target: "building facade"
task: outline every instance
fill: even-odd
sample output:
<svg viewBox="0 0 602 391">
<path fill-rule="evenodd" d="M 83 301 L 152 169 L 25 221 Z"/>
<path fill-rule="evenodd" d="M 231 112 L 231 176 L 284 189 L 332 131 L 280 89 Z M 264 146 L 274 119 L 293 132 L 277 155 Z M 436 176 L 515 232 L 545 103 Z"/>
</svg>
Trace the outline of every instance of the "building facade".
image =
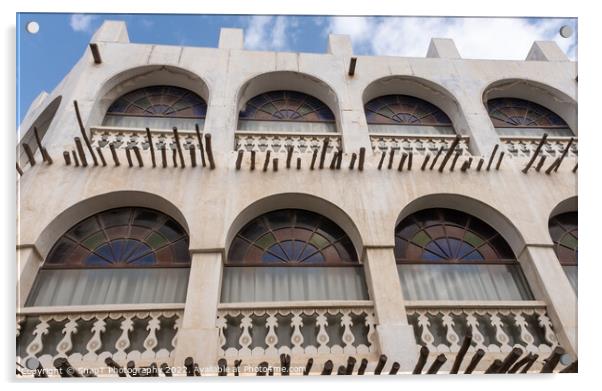
<svg viewBox="0 0 602 391">
<path fill-rule="evenodd" d="M 450 39 L 432 39 L 426 58 L 355 56 L 348 36 L 330 35 L 326 54 L 244 51 L 242 30 L 221 29 L 218 48 L 182 47 L 130 43 L 124 22 L 105 22 L 92 38 L 90 47 L 51 94 L 40 93 L 23 120 L 17 154 L 19 197 L 17 256 L 17 366 L 26 377 L 32 364 L 54 369 L 57 358 L 66 358 L 74 368 L 103 368 L 108 358 L 121 367 L 196 363 L 201 371 L 216 375 L 220 366 L 254 375 L 259 364 L 280 373 L 281 354 L 286 366 L 305 369 L 312 358 L 310 373 L 363 373 L 462 372 L 509 371 L 547 372 L 544 359 L 561 360 L 551 370 L 560 371 L 577 360 L 577 68 L 553 42 L 535 42 L 525 61 L 463 60 Z M 458 369 L 453 367 L 465 344 L 468 349 Z"/>
</svg>

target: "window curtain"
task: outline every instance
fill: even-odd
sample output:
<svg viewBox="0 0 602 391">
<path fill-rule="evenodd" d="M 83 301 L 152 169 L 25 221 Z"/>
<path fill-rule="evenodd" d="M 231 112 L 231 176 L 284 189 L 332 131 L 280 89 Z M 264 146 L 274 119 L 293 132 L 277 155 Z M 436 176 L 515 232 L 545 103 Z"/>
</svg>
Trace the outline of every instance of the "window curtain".
<svg viewBox="0 0 602 391">
<path fill-rule="evenodd" d="M 302 301 L 317 300 L 368 300 L 368 294 L 364 276 L 363 268 L 357 267 L 225 267 L 222 285 L 221 301 L 225 303 L 236 302 Z"/>
<path fill-rule="evenodd" d="M 321 122 L 283 121 L 239 120 L 238 130 L 243 130 L 261 132 L 288 132 L 311 133 L 317 133 L 336 132 L 336 124 L 333 122 Z"/>
<path fill-rule="evenodd" d="M 577 266 L 575 265 L 565 265 L 567 266 L 563 266 L 563 268 L 568 279 L 574 290 L 575 294 L 577 294 L 578 290 L 578 279 Z"/>
<path fill-rule="evenodd" d="M 131 269 L 82 269 L 40 270 L 38 276 L 28 300 L 25 306 L 58 306 L 81 305 L 122 304 L 155 303 L 185 303 L 189 272 L 189 268 L 133 268 Z"/>
<path fill-rule="evenodd" d="M 485 265 L 481 264 L 473 265 L 458 264 L 454 265 L 446 264 L 399 264 L 397 267 L 404 296 L 408 300 L 529 300 L 533 298 L 526 281 L 518 265 Z"/>
<path fill-rule="evenodd" d="M 137 128 L 164 129 L 172 130 L 174 126 L 181 130 L 195 130 L 195 124 L 199 125 L 200 129 L 203 129 L 204 123 L 204 119 L 170 117 L 151 117 L 135 116 L 115 115 L 107 114 L 104 119 L 103 126 L 123 128 Z"/>
</svg>

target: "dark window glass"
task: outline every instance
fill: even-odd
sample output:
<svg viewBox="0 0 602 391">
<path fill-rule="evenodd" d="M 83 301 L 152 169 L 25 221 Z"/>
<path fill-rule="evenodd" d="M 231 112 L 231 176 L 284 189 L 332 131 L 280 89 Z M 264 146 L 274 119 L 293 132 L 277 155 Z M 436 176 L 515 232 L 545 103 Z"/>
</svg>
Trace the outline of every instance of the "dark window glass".
<svg viewBox="0 0 602 391">
<path fill-rule="evenodd" d="M 549 229 L 550 235 L 554 243 L 554 248 L 557 256 L 561 264 L 566 266 L 571 265 L 577 265 L 578 255 L 578 216 L 577 212 L 568 212 L 552 217 L 549 222 Z"/>
<path fill-rule="evenodd" d="M 199 96 L 193 92 L 183 88 L 168 86 L 151 86 L 132 91 L 118 98 L 108 109 L 107 114 L 118 115 L 156 117 L 199 118 L 204 118 L 206 114 L 207 106 L 205 101 Z"/>
<path fill-rule="evenodd" d="M 415 97 L 404 95 L 386 95 L 374 99 L 365 104 L 365 111 L 368 124 L 419 125 L 442 126 L 452 126 L 450 119 L 443 111 L 431 103 Z"/>
<path fill-rule="evenodd" d="M 535 128 L 569 128 L 564 120 L 556 114 L 548 109 L 536 103 L 521 99 L 515 98 L 496 98 L 488 101 L 487 104 L 488 111 L 494 127 L 507 128 L 512 127 Z"/>
<path fill-rule="evenodd" d="M 271 91 L 257 96 L 249 100 L 239 114 L 239 119 L 244 120 L 290 121 L 313 122 L 334 122 L 335 118 L 333 112 L 322 102 L 316 98 L 303 93 L 291 91 Z"/>
</svg>

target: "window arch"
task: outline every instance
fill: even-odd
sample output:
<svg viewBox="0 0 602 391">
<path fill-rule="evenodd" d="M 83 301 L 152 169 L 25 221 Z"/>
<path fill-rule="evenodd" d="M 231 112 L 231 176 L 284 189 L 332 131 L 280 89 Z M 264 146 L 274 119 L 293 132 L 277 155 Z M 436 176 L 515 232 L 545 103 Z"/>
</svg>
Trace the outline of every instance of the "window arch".
<svg viewBox="0 0 602 391">
<path fill-rule="evenodd" d="M 332 132 L 336 131 L 335 117 L 331 109 L 320 100 L 310 95 L 296 91 L 278 90 L 260 94 L 247 101 L 239 115 L 239 130 L 262 130 L 299 131 Z"/>
<path fill-rule="evenodd" d="M 438 107 L 424 100 L 412 96 L 404 95 L 384 95 L 371 100 L 364 105 L 367 123 L 371 132 L 383 132 L 417 134 L 454 134 L 452 123 L 448 116 Z"/>
<path fill-rule="evenodd" d="M 455 300 L 512 300 L 531 299 L 532 296 L 525 279 L 510 247 L 503 237 L 485 222 L 471 215 L 451 209 L 433 208 L 417 212 L 407 217 L 398 224 L 395 231 L 395 255 L 405 297 L 411 300 L 430 300 L 434 299 Z"/>
<path fill-rule="evenodd" d="M 550 110 L 536 103 L 527 100 L 515 98 L 495 98 L 487 101 L 487 106 L 488 112 L 494 126 L 500 135 L 528 135 L 539 136 L 547 133 L 552 136 L 572 136 L 573 134 L 564 120 L 559 116 Z"/>
<path fill-rule="evenodd" d="M 190 262 L 188 247 L 189 239 L 184 229 L 172 218 L 152 209 L 132 207 L 124 207 L 105 211 L 84 219 L 66 232 L 55 244 L 49 253 L 39 273 L 27 303 L 31 306 L 110 304 L 131 303 L 184 302 Z"/>
<path fill-rule="evenodd" d="M 143 128 L 147 127 L 161 129 L 170 129 L 174 126 L 183 129 L 194 129 L 195 123 L 202 127 L 206 115 L 207 107 L 205 100 L 192 91 L 178 87 L 162 85 L 140 88 L 123 95 L 111 104 L 104 118 L 103 125 L 108 126 L 135 128 Z"/>
<path fill-rule="evenodd" d="M 550 235 L 554 243 L 554 249 L 558 259 L 576 293 L 577 292 L 578 280 L 577 276 L 578 254 L 578 212 L 567 212 L 556 215 L 549 220 L 549 229 Z"/>
<path fill-rule="evenodd" d="M 346 233 L 328 218 L 306 210 L 298 209 L 282 209 L 267 213 L 252 220 L 239 231 L 233 240 L 228 252 L 222 292 L 222 302 L 253 301 L 324 300 L 367 299 L 367 290 L 355 248 Z"/>
</svg>

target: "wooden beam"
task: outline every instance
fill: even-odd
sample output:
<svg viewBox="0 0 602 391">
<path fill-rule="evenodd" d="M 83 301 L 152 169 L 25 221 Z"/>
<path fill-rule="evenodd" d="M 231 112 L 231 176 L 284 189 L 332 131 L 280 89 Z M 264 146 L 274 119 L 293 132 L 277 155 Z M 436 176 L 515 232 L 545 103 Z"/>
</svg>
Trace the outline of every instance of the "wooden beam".
<svg viewBox="0 0 602 391">
<path fill-rule="evenodd" d="M 133 167 L 132 159 L 131 156 L 130 147 L 128 146 L 127 145 L 125 149 L 126 155 L 126 156 L 129 167 Z"/>
<path fill-rule="evenodd" d="M 118 377 L 127 377 L 127 376 L 123 368 L 114 361 L 111 357 L 107 357 L 104 362 L 107 366 L 108 367 L 114 370 L 118 375 Z"/>
<path fill-rule="evenodd" d="M 556 158 L 553 163 L 546 169 L 545 173 L 548 175 L 552 174 L 551 173 L 559 162 L 559 159 L 561 158 Z"/>
<path fill-rule="evenodd" d="M 541 138 L 539 143 L 532 155 L 529 161 L 525 167 L 522 171 L 523 173 L 527 173 L 529 169 L 534 162 L 538 155 L 541 149 L 545 143 L 548 136 L 548 134 L 544 133 Z"/>
<path fill-rule="evenodd" d="M 222 358 L 218 360 L 218 376 L 227 376 L 227 360 L 224 358 Z"/>
<path fill-rule="evenodd" d="M 413 157 L 413 151 L 411 151 L 409 152 L 408 161 L 408 171 L 411 171 L 412 167 Z"/>
<path fill-rule="evenodd" d="M 542 155 L 536 167 L 535 168 L 536 171 L 539 172 L 543 165 L 546 159 L 546 156 L 544 155 Z"/>
<path fill-rule="evenodd" d="M 22 176 L 23 174 L 23 172 L 21 168 L 18 163 L 17 161 L 16 164 L 16 169 L 19 175 Z M 67 154 L 68 156 L 68 151 Z M 67 165 L 69 165 L 68 163 Z"/>
<path fill-rule="evenodd" d="M 464 172 L 470 168 L 472 163 L 473 158 L 471 157 L 469 157 L 467 161 L 466 159 L 461 167 L 461 171 Z"/>
<path fill-rule="evenodd" d="M 350 76 L 354 76 L 355 72 L 356 65 L 357 61 L 357 57 L 351 57 L 350 59 L 348 71 L 348 75 Z"/>
<path fill-rule="evenodd" d="M 429 350 L 426 346 L 422 346 L 419 353 L 419 357 L 417 362 L 412 373 L 413 374 L 421 374 L 423 369 L 425 365 L 429 354 Z"/>
<path fill-rule="evenodd" d="M 430 155 L 428 154 L 426 154 L 424 158 L 423 163 L 421 167 L 421 170 L 424 171 L 427 165 L 430 158 Z"/>
<path fill-rule="evenodd" d="M 444 158 L 439 168 L 439 172 L 443 172 L 444 169 L 447 163 L 454 151 L 461 138 L 461 136 L 460 135 L 456 135 L 444 157 Z"/>
<path fill-rule="evenodd" d="M 162 363 L 160 367 L 162 371 L 166 377 L 172 377 L 173 375 L 171 369 L 167 363 Z"/>
<path fill-rule="evenodd" d="M 266 153 L 263 168 L 263 172 L 266 172 L 269 164 L 270 159 L 270 155 L 271 151 L 269 149 Z"/>
<path fill-rule="evenodd" d="M 501 367 L 502 365 L 502 361 L 498 359 L 495 359 L 486 370 L 484 373 L 487 374 L 496 374 Z"/>
<path fill-rule="evenodd" d="M 578 167 L 578 163 L 577 162 L 572 170 L 573 174 L 574 173 L 577 171 Z"/>
<path fill-rule="evenodd" d="M 499 170 L 500 167 L 503 159 L 505 155 L 505 152 L 503 151 L 501 151 L 500 155 L 496 164 L 495 170 Z"/>
<path fill-rule="evenodd" d="M 112 156 L 115 166 L 119 166 L 120 164 L 118 156 L 113 142 L 111 142 L 110 144 L 109 142 L 109 146 Z"/>
<path fill-rule="evenodd" d="M 431 365 L 432 366 L 428 369 L 427 374 L 436 374 L 443 365 L 447 360 L 446 356 L 443 354 L 439 354 L 435 359 Z"/>
<path fill-rule="evenodd" d="M 472 357 L 470 362 L 466 369 L 465 368 L 464 374 L 471 374 L 474 370 L 485 354 L 484 350 L 479 348 Z"/>
<path fill-rule="evenodd" d="M 457 374 L 467 351 L 471 344 L 473 335 L 472 332 L 472 327 L 469 327 L 463 339 L 462 344 L 456 356 L 451 371 L 450 369 L 450 374 Z"/>
<path fill-rule="evenodd" d="M 269 366 L 268 362 L 262 361 L 264 362 L 259 363 L 257 373 L 256 371 L 256 376 L 266 376 L 267 372 L 267 370 Z"/>
<path fill-rule="evenodd" d="M 186 376 L 191 377 L 195 376 L 194 375 L 194 359 L 191 357 L 186 357 L 185 362 L 184 360 L 184 365 L 186 369 Z"/>
<path fill-rule="evenodd" d="M 234 376 L 239 376 L 240 372 L 240 365 L 242 364 L 242 360 L 240 359 L 236 360 L 234 360 Z"/>
<path fill-rule="evenodd" d="M 303 376 L 308 376 L 311 371 L 312 365 L 313 367 L 313 362 L 314 362 L 313 358 L 309 358 L 306 364 L 305 368 L 303 372 Z"/>
<path fill-rule="evenodd" d="M 358 169 L 359 171 L 363 171 L 365 158 L 365 147 L 361 147 L 359 153 L 359 158 Z"/>
<path fill-rule="evenodd" d="M 237 157 L 235 165 L 236 170 L 240 170 L 243 157 L 244 153 L 245 152 L 241 149 L 240 149 L 237 154 Z"/>
<path fill-rule="evenodd" d="M 26 143 L 22 143 L 22 146 L 27 156 L 29 162 L 32 167 L 35 166 L 36 163 L 35 158 L 30 146 Z"/>
<path fill-rule="evenodd" d="M 337 373 L 337 375 L 345 375 L 345 369 L 346 369 L 344 365 L 340 365 L 338 368 Z"/>
<path fill-rule="evenodd" d="M 77 100 L 74 100 L 74 108 L 75 110 L 78 123 L 82 136 L 83 139 L 88 149 L 93 161 L 95 166 L 98 166 L 98 162 L 93 150 L 82 121 L 78 105 Z M 85 167 L 88 164 L 83 164 L 83 160 L 82 159 L 82 163 Z"/>
<path fill-rule="evenodd" d="M 287 151 L 286 166 L 287 169 L 290 169 L 291 161 L 293 153 L 293 147 L 292 145 L 287 147 Z"/>
<path fill-rule="evenodd" d="M 552 352 L 548 358 L 544 360 L 544 364 L 540 372 L 541 373 L 552 373 L 555 368 L 558 364 L 560 360 L 561 356 L 565 354 L 565 350 L 561 347 L 557 346 Z"/>
<path fill-rule="evenodd" d="M 281 371 L 281 376 L 289 376 L 290 367 L 291 361 L 291 356 L 288 354 L 284 354 L 284 353 L 280 355 Z"/>
<path fill-rule="evenodd" d="M 577 373 L 578 371 L 578 361 L 576 360 L 559 372 L 561 373 Z"/>
<path fill-rule="evenodd" d="M 343 155 L 343 153 L 341 149 L 340 151 L 338 151 L 337 159 L 336 164 L 336 168 L 338 171 L 341 167 Z"/>
<path fill-rule="evenodd" d="M 482 157 L 480 157 L 480 158 L 477 165 L 477 171 L 480 171 L 482 167 L 484 162 L 484 158 Z"/>
<path fill-rule="evenodd" d="M 201 157 L 201 163 L 203 167 L 206 167 L 206 165 L 204 149 L 203 143 L 200 131 L 199 126 L 198 124 L 195 124 L 195 129 L 197 137 L 198 145 L 200 151 Z"/>
<path fill-rule="evenodd" d="M 302 159 L 299 156 L 297 159 L 297 170 L 300 170 L 301 168 Z"/>
<path fill-rule="evenodd" d="M 177 155 L 177 148 L 172 148 L 172 159 L 173 165 L 174 167 L 178 167 L 178 165 L 177 160 L 178 162 Z"/>
<path fill-rule="evenodd" d="M 63 357 L 58 357 L 60 358 L 55 359 L 53 363 L 54 366 L 58 371 L 61 377 L 83 377 L 69 362 L 67 358 Z"/>
<path fill-rule="evenodd" d="M 180 160 L 181 168 L 185 168 L 185 163 L 182 148 L 179 140 L 179 136 L 177 127 L 174 126 L 172 129 L 173 131 L 174 139 L 176 146 L 178 154 Z"/>
<path fill-rule="evenodd" d="M 347 364 L 345 370 L 345 375 L 352 375 L 356 363 L 356 359 L 354 357 L 350 356 L 349 358 L 348 356 Z"/>
<path fill-rule="evenodd" d="M 332 360 L 327 360 L 324 364 L 323 371 L 322 369 L 321 375 L 331 375 L 333 368 L 333 364 Z"/>
<path fill-rule="evenodd" d="M 366 369 L 368 364 L 368 360 L 365 358 L 363 358 L 358 369 L 357 374 L 358 375 L 364 375 Z"/>
<path fill-rule="evenodd" d="M 139 165 L 139 167 L 143 167 L 144 166 L 140 150 L 138 146 L 133 146 L 133 149 Z"/>
<path fill-rule="evenodd" d="M 148 142 L 151 155 L 151 157 L 152 167 L 155 168 L 156 166 L 156 162 L 155 153 L 152 136 L 150 129 L 150 128 L 147 127 L 146 130 L 147 138 L 147 142 Z"/>
<path fill-rule="evenodd" d="M 398 167 L 398 171 L 402 172 L 404 164 L 408 156 L 409 155 L 405 152 L 403 152 Z"/>
<path fill-rule="evenodd" d="M 532 354 L 530 359 L 523 368 L 520 373 L 527 373 L 531 367 L 537 360 L 539 357 L 539 355 L 537 354 Z"/>
<path fill-rule="evenodd" d="M 326 137 L 323 142 L 322 150 L 321 151 L 319 165 L 319 169 L 323 169 L 329 141 L 329 139 L 330 138 Z"/>
<path fill-rule="evenodd" d="M 458 151 L 454 156 L 450 169 L 450 172 L 453 172 L 457 161 L 461 154 L 461 151 Z"/>
<path fill-rule="evenodd" d="M 575 138 L 571 137 L 566 147 L 560 157 L 559 160 L 554 169 L 555 172 L 557 172 L 564 159 L 567 155 L 570 148 Z"/>
<path fill-rule="evenodd" d="M 380 162 L 379 160 L 378 166 L 378 170 L 381 170 L 386 154 L 386 151 L 383 151 L 381 155 Z"/>
<path fill-rule="evenodd" d="M 95 64 L 100 64 L 103 62 L 102 61 L 98 45 L 97 43 L 90 43 L 89 45 L 94 61 Z"/>
<path fill-rule="evenodd" d="M 338 155 L 339 152 L 337 151 L 333 153 L 329 167 L 331 170 L 335 168 L 336 163 Z"/>
<path fill-rule="evenodd" d="M 434 166 L 435 166 L 437 161 L 438 161 L 439 157 L 440 156 L 442 152 L 444 147 L 442 145 L 438 150 L 429 168 L 429 170 L 433 170 Z"/>
<path fill-rule="evenodd" d="M 166 144 L 162 146 L 161 151 L 162 163 L 162 167 L 165 168 L 167 167 L 167 146 Z"/>
<path fill-rule="evenodd" d="M 208 133 L 204 135 L 205 139 L 205 146 L 207 154 L 207 157 L 209 161 L 210 169 L 215 169 L 215 164 L 212 149 L 211 139 L 211 135 L 212 134 Z"/>
<path fill-rule="evenodd" d="M 388 359 L 386 355 L 382 354 L 379 357 L 379 359 L 375 368 L 374 373 L 375 375 L 379 375 L 381 374 Z"/>
<path fill-rule="evenodd" d="M 352 153 L 349 166 L 349 169 L 352 170 L 354 169 L 355 164 L 357 157 L 357 155 L 354 151 L 354 153 Z"/>
<path fill-rule="evenodd" d="M 103 167 L 105 167 L 107 164 L 101 149 L 100 147 L 96 147 L 96 151 L 98 154 L 101 161 Z"/>
<path fill-rule="evenodd" d="M 496 144 L 493 149 L 492 154 L 491 154 L 487 165 L 486 170 L 489 171 L 492 164 L 494 158 L 497 152 L 499 146 Z"/>
<path fill-rule="evenodd" d="M 71 165 L 71 159 L 70 155 L 68 151 L 64 151 L 63 154 L 64 159 L 67 166 Z"/>
<path fill-rule="evenodd" d="M 77 156 L 77 154 L 75 150 L 72 150 L 72 156 L 74 163 L 75 167 L 79 167 L 79 160 Z"/>
<path fill-rule="evenodd" d="M 40 151 L 43 160 L 48 162 L 49 156 L 47 156 L 47 152 L 43 146 L 42 147 L 41 139 L 39 135 L 37 127 L 34 126 L 33 131 L 34 129 L 34 134 L 37 146 Z M 51 164 L 52 159 L 50 159 L 50 163 L 48 164 Z"/>
<path fill-rule="evenodd" d="M 315 163 L 317 158 L 318 149 L 314 149 L 313 151 L 312 158 L 310 166 L 310 170 L 314 170 Z"/>
<path fill-rule="evenodd" d="M 502 364 L 497 373 L 506 373 L 516 361 L 520 358 L 523 353 L 523 350 L 517 347 L 514 347 L 508 354 L 502 362 Z"/>
<path fill-rule="evenodd" d="M 387 169 L 392 169 L 394 158 L 395 150 L 392 148 L 390 148 L 389 153 L 389 157 Z"/>
<path fill-rule="evenodd" d="M 252 150 L 251 152 L 251 156 L 250 169 L 252 172 L 255 168 L 255 163 L 256 155 L 256 151 Z"/>
<path fill-rule="evenodd" d="M 76 146 L 77 151 L 81 162 L 82 166 L 87 167 L 87 161 L 83 148 L 81 141 L 79 137 L 75 137 L 74 139 Z"/>
<path fill-rule="evenodd" d="M 196 167 L 197 163 L 196 162 L 196 147 L 192 144 L 189 149 L 190 158 L 191 162 L 191 165 L 193 168 Z"/>
<path fill-rule="evenodd" d="M 47 163 L 48 165 L 53 164 L 53 160 L 45 147 L 41 147 L 43 148 L 41 150 L 42 156 L 44 156 Z"/>
<path fill-rule="evenodd" d="M 390 370 L 389 375 L 396 375 L 398 372 L 400 368 L 400 364 L 398 362 L 394 362 Z"/>
<path fill-rule="evenodd" d="M 273 165 L 273 171 L 276 172 L 278 171 L 278 160 L 279 160 L 278 158 L 274 158 L 272 161 Z"/>
</svg>

